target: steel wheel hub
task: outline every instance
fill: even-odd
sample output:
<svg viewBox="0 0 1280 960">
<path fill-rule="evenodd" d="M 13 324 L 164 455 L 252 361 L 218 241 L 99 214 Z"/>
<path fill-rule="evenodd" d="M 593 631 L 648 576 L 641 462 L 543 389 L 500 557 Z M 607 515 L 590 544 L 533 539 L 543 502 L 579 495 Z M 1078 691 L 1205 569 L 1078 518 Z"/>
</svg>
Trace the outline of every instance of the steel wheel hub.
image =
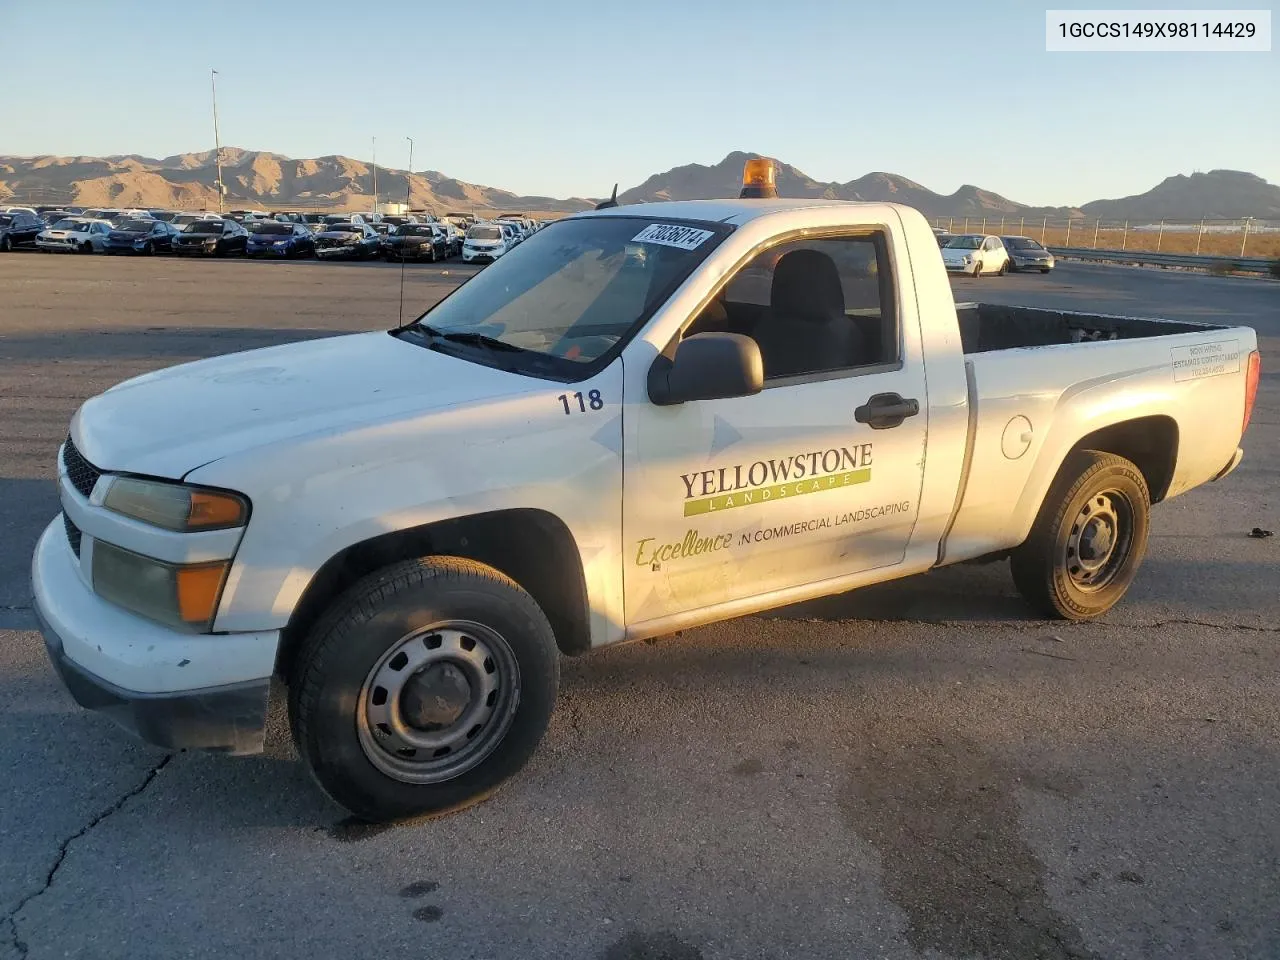
<svg viewBox="0 0 1280 960">
<path fill-rule="evenodd" d="M 408 783 L 431 783 L 451 779 L 476 766 L 496 747 L 509 728 L 519 701 L 519 671 L 513 652 L 505 640 L 491 628 L 465 621 L 448 621 L 417 630 L 393 644 L 373 666 L 361 690 L 357 716 L 357 733 L 366 756 L 382 773 Z"/>
<path fill-rule="evenodd" d="M 1072 524 L 1065 547 L 1063 562 L 1073 583 L 1082 590 L 1098 590 L 1112 581 L 1127 557 L 1132 534 L 1132 511 L 1127 498 L 1117 491 L 1106 491 L 1094 495 L 1084 504 Z"/>
</svg>

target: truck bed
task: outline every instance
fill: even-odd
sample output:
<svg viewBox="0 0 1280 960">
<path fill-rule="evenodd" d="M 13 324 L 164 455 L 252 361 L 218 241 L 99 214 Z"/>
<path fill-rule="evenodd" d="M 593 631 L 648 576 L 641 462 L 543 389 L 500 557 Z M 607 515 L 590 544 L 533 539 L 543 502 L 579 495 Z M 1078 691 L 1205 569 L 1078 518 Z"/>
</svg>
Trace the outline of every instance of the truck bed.
<svg viewBox="0 0 1280 960">
<path fill-rule="evenodd" d="M 1092 314 L 1027 307 L 977 303 L 961 303 L 956 306 L 963 352 L 973 354 L 1015 348 L 1035 347 L 1097 341 L 1134 339 L 1205 331 L 1204 325 L 1173 321 Z"/>
</svg>

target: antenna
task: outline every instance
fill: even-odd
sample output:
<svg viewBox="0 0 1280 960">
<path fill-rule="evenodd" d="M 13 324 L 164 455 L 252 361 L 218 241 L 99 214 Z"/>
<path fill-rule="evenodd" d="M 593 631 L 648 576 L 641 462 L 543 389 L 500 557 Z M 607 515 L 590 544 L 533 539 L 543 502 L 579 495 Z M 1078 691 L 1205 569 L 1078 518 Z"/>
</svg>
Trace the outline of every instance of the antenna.
<svg viewBox="0 0 1280 960">
<path fill-rule="evenodd" d="M 409 161 L 406 173 L 406 211 L 411 203 L 411 184 L 414 140 L 410 137 L 405 137 L 409 144 Z M 402 247 L 401 255 L 399 314 L 399 326 L 404 326 L 403 319 L 404 295 L 404 283 L 406 259 L 404 250 Z"/>
<path fill-rule="evenodd" d="M 618 184 L 615 182 L 611 197 L 607 200 L 596 205 L 595 209 L 599 210 L 618 206 L 617 196 Z"/>
</svg>

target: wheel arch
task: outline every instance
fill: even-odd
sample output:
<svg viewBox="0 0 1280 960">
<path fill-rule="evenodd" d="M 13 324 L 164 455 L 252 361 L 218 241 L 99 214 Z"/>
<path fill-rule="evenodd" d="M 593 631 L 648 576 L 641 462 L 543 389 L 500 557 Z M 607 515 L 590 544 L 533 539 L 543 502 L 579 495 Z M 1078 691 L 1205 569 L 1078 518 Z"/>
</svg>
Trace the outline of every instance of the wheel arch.
<svg viewBox="0 0 1280 960">
<path fill-rule="evenodd" d="M 451 518 L 384 534 L 350 545 L 326 561 L 310 579 L 282 633 L 276 663 L 276 674 L 287 678 L 289 664 L 312 626 L 339 595 L 365 575 L 394 563 L 423 556 L 456 556 L 484 563 L 509 576 L 531 595 L 548 618 L 561 653 L 575 656 L 590 648 L 590 626 L 587 590 L 581 556 L 571 532 L 559 517 L 540 509 L 509 509 Z"/>
<path fill-rule="evenodd" d="M 1012 544 L 1017 545 L 1026 540 L 1049 492 L 1064 466 L 1075 452 L 1090 449 L 1117 455 L 1134 462 L 1146 481 L 1152 504 L 1160 502 L 1167 496 L 1176 469 L 1180 434 L 1177 422 L 1169 415 L 1157 414 L 1130 418 L 1092 429 L 1070 444 L 1064 444 L 1051 469 L 1036 473 L 1037 479 L 1027 485 L 1014 511 L 1018 521 Z"/>
</svg>

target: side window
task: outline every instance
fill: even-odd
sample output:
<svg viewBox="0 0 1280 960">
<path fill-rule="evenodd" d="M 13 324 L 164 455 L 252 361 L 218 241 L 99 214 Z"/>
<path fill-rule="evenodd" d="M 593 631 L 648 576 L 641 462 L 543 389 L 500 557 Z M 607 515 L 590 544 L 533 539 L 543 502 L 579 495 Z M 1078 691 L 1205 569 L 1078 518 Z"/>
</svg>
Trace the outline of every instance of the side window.
<svg viewBox="0 0 1280 960">
<path fill-rule="evenodd" d="M 898 363 L 899 340 L 892 272 L 884 234 L 875 233 L 845 238 L 802 239 L 767 249 L 742 267 L 684 334 L 719 330 L 745 334 L 755 339 L 761 350 L 766 381 Z"/>
</svg>

